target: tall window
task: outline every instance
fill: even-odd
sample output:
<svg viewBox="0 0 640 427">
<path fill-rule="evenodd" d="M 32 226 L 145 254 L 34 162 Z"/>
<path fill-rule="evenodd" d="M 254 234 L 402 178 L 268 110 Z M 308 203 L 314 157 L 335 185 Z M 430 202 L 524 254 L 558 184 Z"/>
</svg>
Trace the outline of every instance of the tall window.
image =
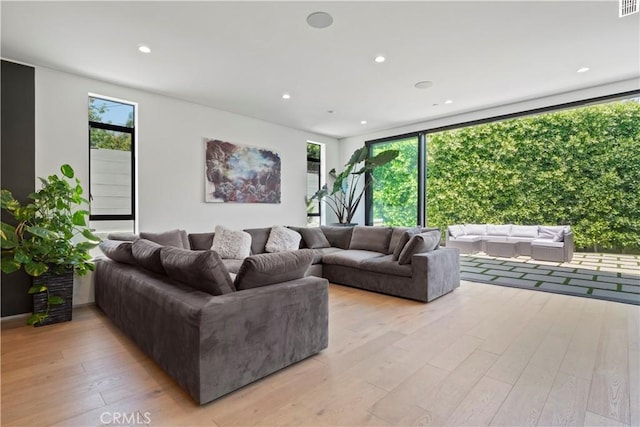
<svg viewBox="0 0 640 427">
<path fill-rule="evenodd" d="M 133 221 L 135 212 L 134 178 L 135 106 L 131 104 L 90 96 L 88 109 L 89 125 L 90 160 L 90 220 L 95 221 Z"/>
<path fill-rule="evenodd" d="M 320 202 L 316 199 L 312 199 L 312 197 L 321 187 L 321 145 L 310 142 L 309 141 L 307 144 L 307 222 L 309 226 L 319 226 L 321 221 L 321 207 Z"/>
</svg>

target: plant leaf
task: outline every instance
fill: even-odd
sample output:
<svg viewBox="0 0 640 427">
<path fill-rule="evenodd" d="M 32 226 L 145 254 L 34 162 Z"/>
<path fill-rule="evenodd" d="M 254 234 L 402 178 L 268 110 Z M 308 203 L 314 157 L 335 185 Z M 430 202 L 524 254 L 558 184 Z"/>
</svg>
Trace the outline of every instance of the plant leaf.
<svg viewBox="0 0 640 427">
<path fill-rule="evenodd" d="M 21 263 L 13 259 L 13 257 L 9 258 L 10 257 L 2 257 L 0 261 L 1 268 L 0 268 L 3 273 L 8 274 L 9 274 L 18 270 L 22 267 Z"/>
<path fill-rule="evenodd" d="M 16 249 L 14 256 L 14 258 L 17 262 L 25 264 L 31 262 L 31 258 L 25 249 L 20 247 L 20 248 Z"/>
<path fill-rule="evenodd" d="M 25 271 L 30 275 L 36 277 L 41 275 L 47 271 L 49 267 L 45 264 L 40 262 L 36 262 L 32 261 L 24 265 Z"/>
<path fill-rule="evenodd" d="M 26 231 L 27 231 L 33 235 L 36 236 L 46 239 L 53 239 L 57 238 L 57 237 L 56 233 L 44 228 L 35 226 L 27 226 L 29 227 L 25 227 Z"/>
<path fill-rule="evenodd" d="M 88 212 L 83 210 L 79 210 L 79 211 L 74 212 L 72 218 L 72 222 L 74 225 L 81 226 L 86 226 L 86 222 L 85 217 L 88 213 Z"/>
<path fill-rule="evenodd" d="M 95 248 L 98 244 L 99 243 L 87 242 L 81 242 L 76 245 L 75 246 L 76 249 L 82 251 L 86 251 Z"/>
<path fill-rule="evenodd" d="M 101 242 L 101 239 L 92 233 L 91 230 L 87 229 L 85 229 L 82 231 L 82 235 L 87 239 L 91 241 L 97 242 Z"/>
<path fill-rule="evenodd" d="M 48 317 L 48 315 L 43 313 L 33 313 L 27 320 L 27 324 L 30 325 L 34 325 L 43 321 Z"/>
<path fill-rule="evenodd" d="M 64 300 L 62 297 L 58 296 L 50 296 L 48 299 L 49 304 L 54 305 L 64 304 Z"/>
<path fill-rule="evenodd" d="M 42 285 L 33 285 L 35 286 L 31 286 L 28 291 L 28 294 L 34 294 L 44 292 L 46 292 L 48 288 L 46 286 Z"/>
<path fill-rule="evenodd" d="M 63 164 L 60 169 L 63 175 L 68 178 L 73 178 L 74 176 L 74 171 L 72 167 L 68 164 Z"/>
</svg>

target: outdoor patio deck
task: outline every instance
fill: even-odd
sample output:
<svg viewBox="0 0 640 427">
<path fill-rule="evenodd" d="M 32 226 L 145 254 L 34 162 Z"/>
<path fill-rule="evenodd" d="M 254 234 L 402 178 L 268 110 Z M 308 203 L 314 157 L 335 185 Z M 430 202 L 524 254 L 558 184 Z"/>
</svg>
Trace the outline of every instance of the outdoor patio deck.
<svg viewBox="0 0 640 427">
<path fill-rule="evenodd" d="M 594 253 L 575 253 L 571 263 L 559 263 L 534 260 L 528 257 L 506 258 L 492 257 L 482 254 L 461 255 L 461 276 L 462 280 L 508 286 L 608 300 L 640 305 L 640 255 L 631 255 Z"/>
</svg>

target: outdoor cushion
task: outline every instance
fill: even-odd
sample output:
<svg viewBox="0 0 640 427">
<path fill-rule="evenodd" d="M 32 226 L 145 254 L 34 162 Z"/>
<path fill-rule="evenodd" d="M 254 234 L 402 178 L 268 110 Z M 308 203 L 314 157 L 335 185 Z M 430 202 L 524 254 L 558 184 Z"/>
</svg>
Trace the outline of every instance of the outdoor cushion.
<svg viewBox="0 0 640 427">
<path fill-rule="evenodd" d="M 538 226 L 534 225 L 530 226 L 512 225 L 511 230 L 511 236 L 517 237 L 521 237 L 538 238 Z"/>
<path fill-rule="evenodd" d="M 330 243 L 332 247 L 335 247 L 343 249 L 349 249 L 349 247 L 353 231 L 353 227 L 349 226 L 320 226 L 321 229 Z"/>
<path fill-rule="evenodd" d="M 105 240 L 101 242 L 100 241 L 99 246 L 103 253 L 109 258 L 115 261 L 135 265 L 136 261 L 133 256 L 132 251 L 132 242 L 128 241 Z"/>
<path fill-rule="evenodd" d="M 366 259 L 361 262 L 359 267 L 364 270 L 385 274 L 406 277 L 412 277 L 412 269 L 409 264 L 403 265 L 399 264 L 397 261 L 393 260 L 393 255 L 386 255 L 386 256 L 370 258 Z"/>
<path fill-rule="evenodd" d="M 536 239 L 534 238 L 528 237 L 511 236 L 507 237 L 506 241 L 511 242 L 531 242 Z"/>
<path fill-rule="evenodd" d="M 362 250 L 346 250 L 338 252 L 324 255 L 322 260 L 323 264 L 340 265 L 342 266 L 358 268 L 361 262 L 367 259 L 384 256 L 385 254 L 377 252 Z"/>
<path fill-rule="evenodd" d="M 190 248 L 193 250 L 209 250 L 212 246 L 215 233 L 211 232 L 206 233 L 190 233 L 188 236 L 190 244 Z"/>
<path fill-rule="evenodd" d="M 512 227 L 511 223 L 506 225 L 487 225 L 487 230 L 486 234 L 492 236 L 509 236 L 511 232 Z"/>
<path fill-rule="evenodd" d="M 246 258 L 237 274 L 235 281 L 235 285 L 238 290 L 243 290 L 280 283 L 302 278 L 311 264 L 313 257 L 313 250 L 309 249 L 302 249 L 296 251 L 273 253 L 257 254 Z M 282 304 L 286 304 L 285 300 Z"/>
<path fill-rule="evenodd" d="M 141 238 L 157 243 L 163 246 L 170 246 L 178 248 L 186 249 L 190 249 L 190 246 L 187 234 L 185 230 L 175 229 L 159 233 L 145 232 L 141 232 L 140 235 Z"/>
<path fill-rule="evenodd" d="M 243 259 L 250 255 L 251 249 L 252 238 L 249 233 L 242 231 L 234 231 L 221 226 L 216 226 L 213 242 L 211 249 L 217 252 L 224 259 Z"/>
<path fill-rule="evenodd" d="M 464 227 L 460 225 L 451 225 L 447 227 L 450 235 L 451 236 L 455 238 L 459 237 L 464 235 L 465 233 Z"/>
<path fill-rule="evenodd" d="M 415 235 L 420 233 L 422 229 L 420 227 L 416 227 L 411 229 L 406 230 L 402 235 L 393 252 L 393 258 L 392 256 L 393 261 L 398 261 L 399 258 L 402 251 L 411 238 Z"/>
<path fill-rule="evenodd" d="M 349 248 L 350 249 L 371 251 L 386 254 L 391 237 L 392 229 L 389 227 L 359 226 L 355 226 L 353 232 Z"/>
<path fill-rule="evenodd" d="M 480 238 L 484 241 L 507 241 L 508 237 L 507 236 L 499 235 L 487 235 Z"/>
<path fill-rule="evenodd" d="M 251 254 L 256 254 L 265 253 L 266 251 L 265 247 L 270 235 L 271 227 L 267 227 L 263 228 L 258 228 L 248 229 L 242 230 L 249 234 L 251 238 Z"/>
<path fill-rule="evenodd" d="M 400 264 L 410 264 L 412 260 L 413 255 L 433 251 L 439 246 L 441 236 L 441 232 L 438 230 L 418 234 L 413 236 L 405 246 L 400 255 L 398 262 Z"/>
<path fill-rule="evenodd" d="M 330 243 L 323 232 L 319 227 L 307 228 L 302 227 L 297 230 L 301 235 L 306 247 L 312 249 L 316 249 L 327 248 L 332 247 Z"/>
<path fill-rule="evenodd" d="M 234 285 L 228 272 L 219 255 L 213 251 L 194 251 L 166 246 L 161 249 L 160 254 L 162 265 L 168 276 L 173 279 L 194 288 L 215 296 L 230 293 L 235 291 Z"/>
<path fill-rule="evenodd" d="M 561 239 L 555 241 L 561 241 L 565 230 L 565 226 L 539 226 L 539 237 L 542 239 Z"/>
<path fill-rule="evenodd" d="M 464 227 L 464 231 L 466 235 L 485 235 L 487 230 L 487 226 L 484 224 L 465 224 Z"/>
<path fill-rule="evenodd" d="M 154 242 L 144 239 L 138 239 L 132 243 L 132 254 L 137 264 L 146 269 L 155 273 L 164 275 L 165 271 L 161 262 L 160 254 L 162 246 Z"/>
<path fill-rule="evenodd" d="M 481 241 L 483 237 L 479 236 L 463 235 L 454 239 L 450 239 L 452 240 L 464 242 L 472 242 Z"/>
<path fill-rule="evenodd" d="M 265 251 L 270 253 L 291 251 L 298 250 L 302 236 L 298 232 L 285 227 L 277 225 L 271 228 L 268 239 L 265 246 Z"/>
<path fill-rule="evenodd" d="M 560 248 L 564 247 L 564 243 L 562 242 L 553 241 L 552 239 L 534 239 L 531 244 L 535 246 L 555 247 Z"/>
</svg>

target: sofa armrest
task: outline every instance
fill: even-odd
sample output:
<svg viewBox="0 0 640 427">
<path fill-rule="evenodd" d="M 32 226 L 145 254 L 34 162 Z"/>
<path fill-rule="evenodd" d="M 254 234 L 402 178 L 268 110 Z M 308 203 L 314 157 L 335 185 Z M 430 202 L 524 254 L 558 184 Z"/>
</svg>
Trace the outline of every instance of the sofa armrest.
<svg viewBox="0 0 640 427">
<path fill-rule="evenodd" d="M 570 231 L 564 234 L 564 262 L 571 262 L 573 257 L 574 249 L 574 237 L 573 233 Z"/>
<path fill-rule="evenodd" d="M 282 283 L 240 291 L 212 298 L 202 309 L 200 323 L 200 367 L 199 402 L 205 403 L 316 353 L 328 346 L 328 280 L 310 276 Z"/>
<path fill-rule="evenodd" d="M 412 276 L 414 281 L 426 282 L 426 302 L 430 301 L 449 292 L 460 285 L 460 250 L 457 248 L 451 248 L 441 247 L 433 251 L 417 254 L 412 257 Z"/>
</svg>

